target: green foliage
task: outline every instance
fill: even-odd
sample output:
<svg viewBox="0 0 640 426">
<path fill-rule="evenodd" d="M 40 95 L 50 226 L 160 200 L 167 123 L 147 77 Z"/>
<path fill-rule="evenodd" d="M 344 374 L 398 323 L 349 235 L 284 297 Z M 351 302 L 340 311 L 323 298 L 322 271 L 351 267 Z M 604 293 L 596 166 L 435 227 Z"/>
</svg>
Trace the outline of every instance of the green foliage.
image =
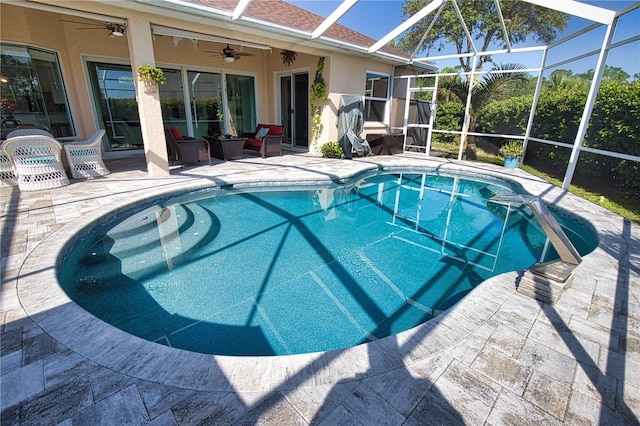
<svg viewBox="0 0 640 426">
<path fill-rule="evenodd" d="M 615 78 L 604 79 L 596 98 L 591 118 L 583 144 L 586 147 L 640 156 L 640 80 L 622 84 Z M 556 85 L 556 89 L 543 91 L 538 102 L 532 132 L 532 137 L 574 144 L 589 89 L 588 85 L 569 85 Z M 640 190 L 640 163 L 581 152 L 574 180 L 586 186 L 595 182 L 608 182 L 612 185 L 629 191 Z M 531 97 L 526 96 L 490 103 L 483 108 L 478 116 L 477 127 L 487 133 L 518 134 L 523 136 L 530 111 Z M 571 152 L 568 148 L 543 143 L 529 142 L 525 163 L 549 175 L 561 177 L 566 169 Z M 440 104 L 437 117 L 441 117 Z"/>
<path fill-rule="evenodd" d="M 501 157 L 507 158 L 511 158 L 522 157 L 525 152 L 522 142 L 515 140 L 509 140 L 508 142 L 501 146 L 498 152 Z"/>
<path fill-rule="evenodd" d="M 525 133 L 533 98 L 532 96 L 521 96 L 493 102 L 486 105 L 479 111 L 476 125 L 476 129 L 481 133 L 504 134 L 519 135 L 523 136 Z"/>
<path fill-rule="evenodd" d="M 512 44 L 521 43 L 531 38 L 548 43 L 567 27 L 569 15 L 522 1 L 513 0 L 500 3 L 503 16 L 509 19 L 508 30 L 509 39 Z M 420 20 L 398 43 L 399 48 L 410 53 L 422 53 L 432 49 L 440 50 L 449 45 L 454 45 L 458 53 L 472 51 L 452 2 L 446 2 L 442 12 L 431 30 L 427 34 L 427 30 L 436 15 L 432 13 L 428 18 Z M 493 43 L 497 45 L 504 44 L 502 27 L 493 0 L 478 0 L 474 1 L 458 1 L 459 9 L 479 50 L 485 50 Z M 404 15 L 408 18 L 424 8 L 431 1 L 425 0 L 405 0 L 402 9 Z M 459 59 L 461 65 L 465 71 L 470 71 L 472 66 L 471 57 Z M 487 56 L 482 56 L 477 66 L 482 69 L 483 63 L 492 60 Z M 427 38 L 423 45 L 419 46 L 420 40 L 426 32 Z"/>
<path fill-rule="evenodd" d="M 343 152 L 342 148 L 339 143 L 335 141 L 331 141 L 326 143 L 321 146 L 321 152 L 323 157 L 328 158 L 335 158 L 339 159 L 343 157 Z"/>
<path fill-rule="evenodd" d="M 159 68 L 152 65 L 147 64 L 145 65 L 140 65 L 136 70 L 141 80 L 147 82 L 154 82 L 159 85 L 163 85 L 167 81 L 162 70 Z"/>
</svg>

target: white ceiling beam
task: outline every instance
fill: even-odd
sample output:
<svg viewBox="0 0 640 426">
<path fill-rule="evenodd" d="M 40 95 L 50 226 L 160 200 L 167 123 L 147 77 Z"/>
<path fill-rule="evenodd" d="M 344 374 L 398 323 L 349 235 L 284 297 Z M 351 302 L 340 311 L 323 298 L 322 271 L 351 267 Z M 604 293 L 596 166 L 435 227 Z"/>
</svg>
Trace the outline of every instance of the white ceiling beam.
<svg viewBox="0 0 640 426">
<path fill-rule="evenodd" d="M 336 22 L 354 6 L 359 0 L 344 0 L 331 14 L 327 19 L 323 22 L 312 32 L 311 37 L 313 39 L 320 37 L 323 34 Z"/>
<path fill-rule="evenodd" d="M 616 15 L 616 12 L 611 10 L 594 6 L 577 1 L 571 0 L 524 0 L 524 1 L 575 16 L 583 18 L 592 21 L 608 25 L 612 23 Z"/>
<path fill-rule="evenodd" d="M 222 43 L 226 43 L 253 48 L 265 50 L 271 50 L 271 47 L 267 45 L 254 43 L 228 38 L 204 34 L 183 30 L 151 24 L 153 35 L 160 35 L 198 40 Z"/>
<path fill-rule="evenodd" d="M 392 40 L 410 28 L 422 19 L 440 7 L 445 0 L 435 0 L 415 14 L 382 38 L 368 49 L 368 53 L 376 52 L 386 45 Z"/>
<path fill-rule="evenodd" d="M 252 1 L 253 0 L 240 0 L 237 5 L 232 14 L 231 20 L 236 20 L 240 18 L 244 13 L 249 6 Z"/>
</svg>

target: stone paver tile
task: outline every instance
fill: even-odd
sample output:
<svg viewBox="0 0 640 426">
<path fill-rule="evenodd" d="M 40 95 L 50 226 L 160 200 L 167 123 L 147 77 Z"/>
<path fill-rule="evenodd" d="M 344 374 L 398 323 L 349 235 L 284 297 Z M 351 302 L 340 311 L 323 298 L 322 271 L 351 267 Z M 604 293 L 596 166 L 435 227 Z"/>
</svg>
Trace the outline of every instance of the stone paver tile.
<svg viewBox="0 0 640 426">
<path fill-rule="evenodd" d="M 454 359 L 447 369 L 438 379 L 430 390 L 427 397 L 467 424 L 482 424 L 486 418 L 500 391 L 500 386 L 485 376 L 459 362 Z"/>
<path fill-rule="evenodd" d="M 175 419 L 172 412 L 168 411 L 157 417 L 147 424 L 146 426 L 177 426 L 178 424 Z"/>
<path fill-rule="evenodd" d="M 77 380 L 86 380 L 86 375 L 97 367 L 80 355 L 70 350 L 64 350 L 48 357 L 44 359 L 44 373 L 45 383 L 47 387 L 53 386 L 64 382 L 72 383 Z"/>
<path fill-rule="evenodd" d="M 587 340 L 568 331 L 559 331 L 554 327 L 548 324 L 541 322 L 536 322 L 533 327 L 529 335 L 529 338 L 561 353 L 576 359 L 580 362 L 596 364 L 599 356 L 600 348 L 595 342 Z"/>
<path fill-rule="evenodd" d="M 318 426 L 368 426 L 360 422 L 357 417 L 356 417 L 342 406 L 338 406 L 330 413 L 326 417 L 321 423 L 312 423 L 314 424 L 318 424 Z"/>
<path fill-rule="evenodd" d="M 489 423 L 496 425 L 524 426 L 537 425 L 535 426 L 548 425 L 561 425 L 562 422 L 536 406 L 530 403 L 521 397 L 507 390 L 503 390 L 498 397 L 494 406 L 487 419 Z"/>
<path fill-rule="evenodd" d="M 462 420 L 450 412 L 456 410 L 449 406 L 449 411 L 427 396 L 419 404 L 407 419 L 403 426 L 417 426 L 432 425 L 461 426 L 465 424 Z"/>
<path fill-rule="evenodd" d="M 610 350 L 617 351 L 619 343 L 619 333 L 614 330 L 608 329 L 597 324 L 576 318 L 573 316 L 569 324 L 571 330 L 576 336 L 580 336 Z"/>
<path fill-rule="evenodd" d="M 138 390 L 144 403 L 150 418 L 154 419 L 169 409 L 179 404 L 197 394 L 197 391 L 172 387 L 159 384 L 154 382 L 140 380 L 136 382 Z M 219 395 L 220 398 L 225 395 Z"/>
<path fill-rule="evenodd" d="M 3 410 L 7 407 L 9 407 L 44 391 L 43 361 L 32 363 L 21 368 L 15 369 L 0 377 L 0 393 L 2 396 L 0 399 L 0 406 Z"/>
<path fill-rule="evenodd" d="M 63 351 L 66 349 L 62 344 L 44 332 L 38 335 L 24 339 L 23 346 L 23 364 L 26 365 L 30 363 L 46 357 L 53 354 Z"/>
<path fill-rule="evenodd" d="M 22 334 L 23 336 L 22 327 L 8 330 L 2 333 L 2 339 L 0 339 L 0 355 L 4 356 L 13 352 L 19 351 L 22 347 Z"/>
<path fill-rule="evenodd" d="M 571 395 L 565 419 L 565 424 L 570 425 L 577 425 L 581 426 L 585 425 L 630 425 L 635 423 L 626 423 L 619 412 L 580 392 L 573 392 Z M 635 424 L 638 424 L 636 419 Z"/>
<path fill-rule="evenodd" d="M 119 373 L 106 368 L 95 366 L 90 372 L 89 377 L 91 381 L 94 398 L 97 401 L 104 399 L 128 387 L 132 384 L 136 383 L 136 380 L 130 376 Z"/>
<path fill-rule="evenodd" d="M 633 384 L 627 381 L 619 381 L 618 386 L 616 400 L 616 406 L 620 412 L 625 412 L 635 417 L 635 418 L 640 419 L 640 384 L 636 378 Z"/>
<path fill-rule="evenodd" d="M 516 318 L 516 321 L 524 321 L 530 323 L 534 321 L 538 317 L 540 310 L 540 305 L 534 299 L 522 294 L 515 292 L 500 309 L 501 312 L 508 314 Z"/>
<path fill-rule="evenodd" d="M 434 385 L 431 381 L 421 378 L 416 378 L 408 371 L 404 369 L 399 369 L 364 380 L 364 383 L 373 390 L 403 415 L 408 416 L 428 391 Z"/>
<path fill-rule="evenodd" d="M 573 379 L 575 370 L 577 363 L 575 359 L 539 343 L 532 340 L 527 340 L 518 358 L 521 363 L 525 365 L 530 366 L 534 369 L 558 381 L 570 384 Z"/>
<path fill-rule="evenodd" d="M 18 350 L 10 353 L 1 357 L 0 358 L 0 374 L 4 375 L 10 371 L 20 368 L 22 365 L 22 351 Z"/>
<path fill-rule="evenodd" d="M 636 384 L 640 386 L 640 361 L 631 356 L 608 350 L 602 346 L 598 363 L 598 368 L 610 376 L 612 376 L 620 380 L 635 380 Z"/>
<path fill-rule="evenodd" d="M 366 425 L 376 424 L 381 425 L 400 425 L 407 419 L 402 414 L 365 384 L 360 384 L 352 393 L 345 397 L 340 405 L 349 412 L 355 418 L 362 423 Z"/>
<path fill-rule="evenodd" d="M 282 393 L 274 392 L 260 404 L 251 410 L 235 423 L 237 425 L 244 425 L 248 426 L 259 425 L 307 425 L 307 423 L 301 415 L 291 406 Z M 216 424 L 218 419 L 208 419 L 211 420 L 216 420 Z"/>
<path fill-rule="evenodd" d="M 303 387 L 288 391 L 285 396 L 291 405 L 305 418 L 307 422 L 315 424 L 322 421 L 339 406 L 342 401 L 349 395 L 360 385 L 360 381 L 353 381 L 349 382 L 341 383 L 332 386 L 328 385 L 322 386 Z"/>
<path fill-rule="evenodd" d="M 617 381 L 614 377 L 604 375 L 603 372 L 596 367 L 582 364 L 579 364 L 576 370 L 573 387 L 574 391 L 580 392 L 613 408 L 615 407 L 615 403 L 617 388 Z"/>
<path fill-rule="evenodd" d="M 569 384 L 558 381 L 537 371 L 534 371 L 525 391 L 524 398 L 560 420 L 564 419 L 571 390 Z"/>
<path fill-rule="evenodd" d="M 519 395 L 523 393 L 527 382 L 531 373 L 531 368 L 515 359 L 489 346 L 486 346 L 471 365 L 471 368 L 483 374 L 501 385 L 506 387 Z"/>
<path fill-rule="evenodd" d="M 218 392 L 199 392 L 175 405 L 171 409 L 178 424 L 190 425 L 195 424 L 233 424 L 248 411 L 247 407 L 239 398 L 237 394 L 233 393 L 222 394 Z"/>
<path fill-rule="evenodd" d="M 568 288 L 563 291 L 561 296 L 554 306 L 559 309 L 565 310 L 573 315 L 583 319 L 587 319 L 592 298 L 592 294 L 579 291 L 573 288 Z"/>
<path fill-rule="evenodd" d="M 491 317 L 491 323 L 495 326 L 507 327 L 514 330 L 520 334 L 527 335 L 534 323 L 535 319 L 525 320 L 521 318 L 503 310 L 504 306 Z"/>
<path fill-rule="evenodd" d="M 502 352 L 511 357 L 516 358 L 520 352 L 526 340 L 526 334 L 522 334 L 508 327 L 498 327 L 491 335 L 488 340 L 487 344 L 501 352 Z"/>
<path fill-rule="evenodd" d="M 74 415 L 72 419 L 74 425 L 83 426 L 98 426 L 134 424 L 142 424 L 148 422 L 149 419 L 142 400 L 134 384 L 127 388 L 109 397 L 90 406 L 86 409 Z"/>
<path fill-rule="evenodd" d="M 481 351 L 489 337 L 499 325 L 491 321 L 489 321 L 476 330 L 474 333 L 464 338 L 459 342 L 446 350 L 447 354 L 455 358 L 468 366 L 472 363 L 479 352 Z"/>
<path fill-rule="evenodd" d="M 56 424 L 65 420 L 71 417 L 80 411 L 93 404 L 90 385 L 88 381 L 83 382 L 79 382 L 74 386 L 70 387 L 63 385 L 54 386 L 32 397 L 10 407 L 2 410 L 2 416 L 0 420 L 0 424 L 5 425 L 12 425 L 16 424 L 29 425 L 41 425 L 44 418 L 50 424 Z"/>
</svg>

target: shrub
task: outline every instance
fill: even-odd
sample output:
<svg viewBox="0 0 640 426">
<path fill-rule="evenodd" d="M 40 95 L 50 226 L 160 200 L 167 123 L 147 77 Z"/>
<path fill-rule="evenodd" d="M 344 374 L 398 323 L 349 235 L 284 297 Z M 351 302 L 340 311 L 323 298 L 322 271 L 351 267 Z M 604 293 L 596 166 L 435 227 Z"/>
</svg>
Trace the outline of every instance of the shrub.
<svg viewBox="0 0 640 426">
<path fill-rule="evenodd" d="M 321 152 L 323 157 L 328 158 L 338 158 L 338 159 L 343 157 L 343 152 L 342 148 L 338 142 L 332 141 L 326 143 L 321 146 Z"/>
</svg>

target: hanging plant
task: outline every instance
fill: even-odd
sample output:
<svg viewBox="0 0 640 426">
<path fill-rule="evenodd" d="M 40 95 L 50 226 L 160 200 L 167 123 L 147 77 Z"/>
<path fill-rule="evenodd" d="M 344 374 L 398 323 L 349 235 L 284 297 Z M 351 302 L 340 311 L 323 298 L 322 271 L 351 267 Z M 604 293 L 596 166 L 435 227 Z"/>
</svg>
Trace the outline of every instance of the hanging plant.
<svg viewBox="0 0 640 426">
<path fill-rule="evenodd" d="M 297 53 L 293 51 L 287 50 L 282 50 L 280 53 L 282 57 L 282 63 L 288 66 L 290 66 L 295 62 L 297 55 Z"/>
<path fill-rule="evenodd" d="M 164 76 L 163 71 L 159 68 L 155 66 L 146 64 L 147 65 L 140 65 L 136 70 L 139 76 L 141 81 L 146 82 L 152 82 L 156 84 L 161 85 L 165 84 L 167 80 Z"/>
</svg>

